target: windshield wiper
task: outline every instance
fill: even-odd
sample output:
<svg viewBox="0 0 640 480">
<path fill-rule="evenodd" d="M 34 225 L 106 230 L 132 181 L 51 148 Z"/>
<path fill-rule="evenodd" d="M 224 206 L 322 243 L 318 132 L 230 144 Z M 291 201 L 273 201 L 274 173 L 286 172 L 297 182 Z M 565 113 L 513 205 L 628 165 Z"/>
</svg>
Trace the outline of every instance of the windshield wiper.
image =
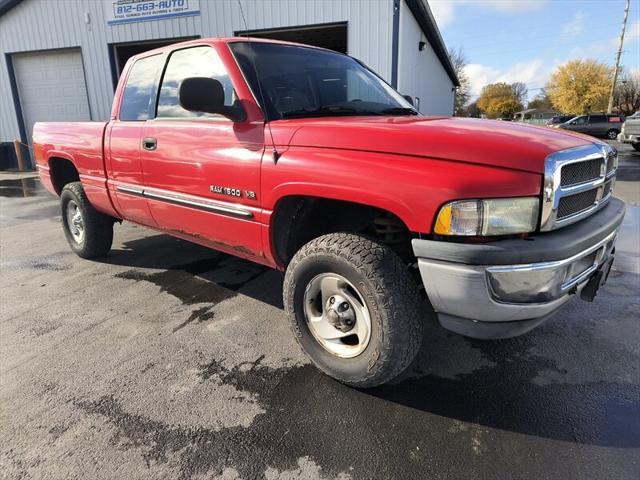
<svg viewBox="0 0 640 480">
<path fill-rule="evenodd" d="M 418 115 L 418 113 L 414 108 L 406 107 L 391 107 L 393 108 L 388 108 L 381 111 L 380 113 L 384 114 L 395 115 Z"/>
<path fill-rule="evenodd" d="M 333 105 L 329 105 L 314 109 L 302 109 L 286 111 L 281 113 L 282 118 L 300 117 L 307 116 L 313 117 L 314 116 L 324 116 L 347 115 L 380 115 L 380 113 L 371 111 L 355 109 L 351 107 Z"/>
</svg>

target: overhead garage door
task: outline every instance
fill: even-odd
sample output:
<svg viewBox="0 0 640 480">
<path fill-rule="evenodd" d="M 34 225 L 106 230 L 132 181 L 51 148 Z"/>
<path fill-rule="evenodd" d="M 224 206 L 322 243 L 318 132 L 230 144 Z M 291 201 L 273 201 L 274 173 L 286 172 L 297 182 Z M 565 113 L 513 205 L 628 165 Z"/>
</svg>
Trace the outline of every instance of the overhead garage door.
<svg viewBox="0 0 640 480">
<path fill-rule="evenodd" d="M 35 52 L 15 54 L 12 57 L 21 108 L 29 140 L 31 141 L 33 124 L 38 121 L 84 121 L 90 119 L 84 72 L 80 49 L 67 49 L 42 52 Z"/>
</svg>

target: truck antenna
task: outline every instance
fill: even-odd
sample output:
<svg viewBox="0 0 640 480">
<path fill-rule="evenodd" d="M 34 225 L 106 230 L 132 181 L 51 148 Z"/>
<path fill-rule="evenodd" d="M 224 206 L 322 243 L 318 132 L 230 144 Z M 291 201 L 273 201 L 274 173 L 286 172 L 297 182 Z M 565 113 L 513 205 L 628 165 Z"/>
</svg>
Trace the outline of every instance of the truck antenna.
<svg viewBox="0 0 640 480">
<path fill-rule="evenodd" d="M 251 60 L 258 86 L 259 93 L 264 111 L 263 110 L 265 123 L 268 130 L 272 144 L 273 162 L 276 164 L 281 155 L 277 150 L 270 123 L 267 117 L 266 104 L 264 95 L 258 73 L 257 65 L 255 61 L 255 58 L 252 54 Z M 251 39 L 241 0 L 237 0 L 245 29 L 245 35 L 249 43 L 251 43 Z"/>
</svg>

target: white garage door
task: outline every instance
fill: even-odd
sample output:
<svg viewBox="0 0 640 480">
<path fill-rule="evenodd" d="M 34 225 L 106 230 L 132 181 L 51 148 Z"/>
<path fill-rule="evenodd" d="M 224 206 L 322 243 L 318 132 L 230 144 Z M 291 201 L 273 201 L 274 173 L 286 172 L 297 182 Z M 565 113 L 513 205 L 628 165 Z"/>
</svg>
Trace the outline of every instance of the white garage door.
<svg viewBox="0 0 640 480">
<path fill-rule="evenodd" d="M 70 49 L 42 52 L 20 53 L 12 56 L 21 108 L 29 140 L 31 140 L 33 124 L 38 121 L 81 121 L 90 120 L 84 73 L 80 49 Z"/>
</svg>

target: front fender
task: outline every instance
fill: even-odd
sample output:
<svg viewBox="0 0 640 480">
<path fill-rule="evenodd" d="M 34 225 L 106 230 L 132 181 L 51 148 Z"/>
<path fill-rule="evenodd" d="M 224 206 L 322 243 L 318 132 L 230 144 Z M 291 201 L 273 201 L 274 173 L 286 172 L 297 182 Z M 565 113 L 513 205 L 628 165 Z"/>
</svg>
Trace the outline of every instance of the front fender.
<svg viewBox="0 0 640 480">
<path fill-rule="evenodd" d="M 376 207 L 393 213 L 403 221 L 411 232 L 430 234 L 435 216 L 442 204 L 459 199 L 511 197 L 522 196 L 539 196 L 541 189 L 542 175 L 516 170 L 461 162 L 400 155 L 306 147 L 292 147 L 285 152 L 276 163 L 263 161 L 262 184 L 263 207 L 267 216 L 273 211 L 279 200 L 290 195 L 311 196 L 351 202 Z"/>
</svg>

